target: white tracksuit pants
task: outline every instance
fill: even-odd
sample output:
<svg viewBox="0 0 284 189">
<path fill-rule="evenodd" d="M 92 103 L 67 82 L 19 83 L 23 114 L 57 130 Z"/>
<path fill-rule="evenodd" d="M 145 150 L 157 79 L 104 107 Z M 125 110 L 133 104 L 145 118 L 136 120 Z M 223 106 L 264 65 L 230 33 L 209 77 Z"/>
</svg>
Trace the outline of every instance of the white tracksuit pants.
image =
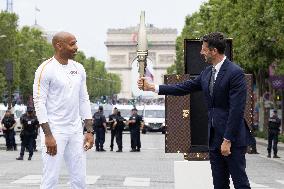
<svg viewBox="0 0 284 189">
<path fill-rule="evenodd" d="M 43 162 L 43 175 L 40 189 L 52 189 L 56 188 L 56 185 L 58 181 L 62 161 L 64 158 L 67 169 L 69 171 L 71 187 L 73 189 L 86 189 L 86 184 L 85 180 L 86 178 L 86 153 L 83 148 L 84 136 L 82 133 L 70 134 L 64 134 L 54 133 L 53 135 L 56 141 L 57 147 L 57 153 L 55 156 L 51 156 L 46 153 L 47 150 L 45 144 L 45 137 L 43 133 L 41 133 L 42 158 Z"/>
</svg>

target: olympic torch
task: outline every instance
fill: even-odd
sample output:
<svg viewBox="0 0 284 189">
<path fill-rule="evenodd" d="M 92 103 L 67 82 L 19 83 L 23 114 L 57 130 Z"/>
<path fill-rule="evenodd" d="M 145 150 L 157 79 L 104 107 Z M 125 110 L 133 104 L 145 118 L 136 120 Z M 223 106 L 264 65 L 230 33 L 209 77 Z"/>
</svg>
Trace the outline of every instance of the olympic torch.
<svg viewBox="0 0 284 189">
<path fill-rule="evenodd" d="M 145 22 L 145 11 L 141 11 L 139 28 L 138 35 L 137 52 L 137 56 L 139 68 L 138 70 L 140 78 L 145 76 L 145 69 L 147 65 L 148 47 L 147 40 L 147 36 Z M 142 90 L 144 88 L 143 86 Z"/>
</svg>

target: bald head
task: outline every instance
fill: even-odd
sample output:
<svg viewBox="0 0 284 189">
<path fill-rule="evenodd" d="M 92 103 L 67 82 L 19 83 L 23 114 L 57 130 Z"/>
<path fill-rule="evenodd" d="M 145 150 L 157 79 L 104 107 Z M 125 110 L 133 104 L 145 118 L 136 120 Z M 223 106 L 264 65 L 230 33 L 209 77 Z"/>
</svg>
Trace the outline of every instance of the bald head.
<svg viewBox="0 0 284 189">
<path fill-rule="evenodd" d="M 64 31 L 56 33 L 53 37 L 52 42 L 52 43 L 55 50 L 55 57 L 56 55 L 57 59 L 61 59 L 65 60 L 65 62 L 69 59 L 73 59 L 75 56 L 78 48 L 76 42 L 77 44 L 77 41 L 74 35 L 68 32 L 62 32 Z"/>
<path fill-rule="evenodd" d="M 52 43 L 54 48 L 56 49 L 56 44 L 63 42 L 67 42 L 68 38 L 75 38 L 74 35 L 73 35 L 70 33 L 62 31 L 63 32 L 59 32 L 54 35 L 52 39 Z"/>
</svg>

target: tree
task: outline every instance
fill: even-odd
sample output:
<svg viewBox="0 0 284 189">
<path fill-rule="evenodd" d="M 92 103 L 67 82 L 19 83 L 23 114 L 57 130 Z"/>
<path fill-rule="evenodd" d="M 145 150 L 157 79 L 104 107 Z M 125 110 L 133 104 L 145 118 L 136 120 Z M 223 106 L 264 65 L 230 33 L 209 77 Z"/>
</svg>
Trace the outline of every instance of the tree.
<svg viewBox="0 0 284 189">
<path fill-rule="evenodd" d="M 14 65 L 14 69 L 12 91 L 19 91 L 23 99 L 23 103 L 27 103 L 28 100 L 33 91 L 34 74 L 39 65 L 45 60 L 49 59 L 53 54 L 53 49 L 52 44 L 48 43 L 42 32 L 36 29 L 25 26 L 19 30 L 17 25 L 18 19 L 17 15 L 13 13 L 1 12 L 0 15 L 0 84 L 1 97 L 5 93 L 7 93 L 7 84 L 5 78 L 5 67 L 4 63 L 7 59 L 12 61 Z M 121 81 L 118 75 L 109 73 L 106 72 L 104 62 L 97 60 L 93 57 L 87 58 L 82 51 L 77 53 L 76 60 L 84 65 L 86 71 L 88 90 L 91 100 L 94 100 L 99 97 L 104 95 L 106 96 L 110 96 L 119 92 L 121 88 Z"/>
<path fill-rule="evenodd" d="M 107 73 L 106 69 L 105 68 L 105 63 L 102 61 L 97 60 L 93 57 L 87 58 L 86 57 L 83 52 L 78 52 L 77 56 L 76 57 L 76 61 L 77 61 L 83 64 L 85 68 L 87 76 L 87 82 L 88 92 L 91 100 L 94 101 L 102 96 L 111 96 L 120 92 L 121 86 L 121 81 L 118 75 L 110 73 Z"/>
<path fill-rule="evenodd" d="M 5 12 L 0 12 L 0 63 L 0 90 L 2 94 L 1 96 L 3 95 L 4 91 L 6 91 L 7 84 L 5 78 L 5 60 L 10 60 L 14 62 L 15 58 L 14 53 L 17 30 L 17 22 L 18 18 L 16 14 L 13 14 Z"/>
<path fill-rule="evenodd" d="M 233 39 L 233 45 L 234 61 L 242 66 L 247 73 L 253 73 L 256 79 L 256 83 L 260 97 L 267 89 L 268 67 L 273 63 L 278 64 L 276 72 L 279 74 L 284 73 L 284 13 L 283 8 L 284 4 L 284 0 L 253 0 L 249 1 L 243 0 L 209 0 L 209 2 L 205 3 L 200 7 L 199 11 L 185 18 L 185 25 L 181 34 L 176 41 L 176 73 L 184 73 L 183 50 L 184 52 L 183 41 L 186 38 L 199 38 L 205 34 L 210 32 L 217 31 L 223 32 L 228 37 Z"/>
</svg>

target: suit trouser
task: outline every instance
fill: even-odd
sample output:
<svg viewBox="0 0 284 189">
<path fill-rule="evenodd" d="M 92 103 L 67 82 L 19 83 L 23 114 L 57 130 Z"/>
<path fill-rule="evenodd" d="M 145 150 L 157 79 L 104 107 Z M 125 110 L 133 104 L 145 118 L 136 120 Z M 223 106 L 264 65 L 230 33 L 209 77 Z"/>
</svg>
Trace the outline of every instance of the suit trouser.
<svg viewBox="0 0 284 189">
<path fill-rule="evenodd" d="M 86 180 L 86 153 L 83 148 L 84 135 L 81 133 L 70 134 L 66 134 L 52 133 L 56 141 L 57 147 L 57 153 L 55 156 L 51 156 L 46 153 L 47 150 L 45 144 L 44 135 L 45 134 L 41 133 L 42 158 L 43 160 L 43 175 L 40 189 L 54 189 L 58 181 L 61 165 L 64 158 L 70 177 L 70 183 L 72 189 L 85 189 L 86 187 L 85 178 Z"/>
<path fill-rule="evenodd" d="M 231 182 L 229 180 L 230 174 L 233 181 L 234 187 L 236 189 L 250 189 L 250 186 L 248 178 L 245 171 L 246 165 L 245 155 L 246 151 L 246 147 L 232 147 L 231 150 L 231 154 L 227 157 L 222 155 L 219 149 L 214 150 L 210 150 L 210 161 L 213 179 L 214 189 L 230 189 L 229 183 Z"/>
</svg>

